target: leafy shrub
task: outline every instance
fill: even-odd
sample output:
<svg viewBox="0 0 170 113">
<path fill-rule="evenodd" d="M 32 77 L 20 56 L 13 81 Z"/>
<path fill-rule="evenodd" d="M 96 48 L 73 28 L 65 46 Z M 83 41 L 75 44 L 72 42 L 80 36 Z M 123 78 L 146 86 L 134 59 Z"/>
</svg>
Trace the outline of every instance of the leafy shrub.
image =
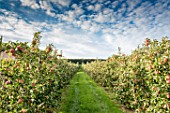
<svg viewBox="0 0 170 113">
<path fill-rule="evenodd" d="M 27 42 L 15 42 L 1 43 L 1 48 L 3 48 L 3 51 L 15 57 L 15 59 L 1 59 L 0 70 L 0 108 L 0 113 L 8 113 L 6 112 L 17 113 L 19 112 L 24 113 L 38 113 L 47 112 L 49 113 L 56 109 L 59 105 L 61 94 L 61 89 L 65 87 L 69 82 L 72 77 L 76 72 L 79 67 L 75 64 L 70 63 L 63 59 L 58 56 L 55 50 L 53 50 L 53 45 L 51 44 L 45 48 L 47 50 L 40 50 L 39 47 L 41 37 L 39 32 L 34 34 L 34 37 L 31 45 L 29 47 Z"/>
<path fill-rule="evenodd" d="M 168 113 L 170 109 L 170 53 L 170 41 L 167 37 L 163 37 L 161 41 L 147 39 L 141 48 L 138 47 L 137 49 L 133 51 L 131 55 L 126 56 L 125 54 L 114 55 L 105 62 L 96 61 L 89 64 L 83 66 L 85 71 L 91 75 L 91 76 L 96 82 L 105 87 L 108 87 L 113 90 L 116 94 L 118 100 L 129 108 L 135 109 L 136 112 L 141 112 L 146 113 L 144 112 L 161 113 Z"/>
</svg>

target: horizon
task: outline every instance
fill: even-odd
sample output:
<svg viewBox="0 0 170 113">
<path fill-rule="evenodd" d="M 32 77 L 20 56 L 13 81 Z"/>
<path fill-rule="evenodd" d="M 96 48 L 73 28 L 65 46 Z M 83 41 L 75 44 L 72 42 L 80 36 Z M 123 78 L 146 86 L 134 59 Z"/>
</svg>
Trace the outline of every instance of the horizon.
<svg viewBox="0 0 170 113">
<path fill-rule="evenodd" d="M 33 33 L 37 32 L 41 32 L 41 43 L 40 48 L 43 49 L 49 44 L 52 43 L 58 50 L 62 50 L 64 58 L 73 59 L 106 59 L 114 54 L 118 54 L 118 47 L 120 47 L 122 52 L 126 54 L 130 54 L 132 50 L 136 49 L 138 45 L 142 45 L 146 38 L 161 40 L 161 38 L 165 36 L 170 37 L 170 31 L 169 33 L 170 23 L 170 1 L 166 0 L 113 0 L 80 0 L 50 0 L 46 1 L 42 0 L 0 0 L 0 33 L 3 37 L 3 42 L 12 41 L 16 41 L 27 42 L 31 43 L 33 37 Z"/>
</svg>

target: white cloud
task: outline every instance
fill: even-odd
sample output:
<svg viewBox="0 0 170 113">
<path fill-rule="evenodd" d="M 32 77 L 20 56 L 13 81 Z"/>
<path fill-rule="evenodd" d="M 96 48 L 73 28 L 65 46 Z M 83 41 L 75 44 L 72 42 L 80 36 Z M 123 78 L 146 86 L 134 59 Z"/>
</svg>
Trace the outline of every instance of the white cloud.
<svg viewBox="0 0 170 113">
<path fill-rule="evenodd" d="M 74 7 L 74 11 L 76 15 L 80 15 L 84 13 L 84 9 L 83 11 L 82 6 L 77 6 L 77 4 L 73 4 L 72 7 L 73 9 Z"/>
<path fill-rule="evenodd" d="M 114 1 L 113 3 L 112 1 L 112 7 L 113 9 L 120 3 L 118 1 Z"/>
<path fill-rule="evenodd" d="M 77 21 L 75 22 L 76 26 L 80 27 L 82 23 L 81 21 Z"/>
<path fill-rule="evenodd" d="M 113 10 L 109 9 L 110 8 L 107 8 L 103 9 L 103 14 L 107 14 L 112 13 Z"/>
<path fill-rule="evenodd" d="M 62 15 L 61 19 L 62 17 L 62 21 L 63 20 L 70 22 L 73 22 L 76 16 L 75 12 L 71 11 L 67 11 L 69 12 L 66 12 L 66 15 Z"/>
<path fill-rule="evenodd" d="M 37 5 L 36 0 L 20 0 L 20 1 L 23 6 L 27 6 L 33 8 L 31 9 L 36 9 L 40 8 L 38 4 Z"/>
<path fill-rule="evenodd" d="M 80 8 L 76 8 L 78 9 L 75 9 L 76 15 L 80 15 L 84 13 L 84 10 Z"/>
<path fill-rule="evenodd" d="M 128 6 L 128 12 L 132 11 L 133 9 L 134 11 L 135 6 L 142 1 L 140 0 L 131 1 L 133 0 L 127 0 L 126 2 Z"/>
<path fill-rule="evenodd" d="M 111 4 L 111 1 L 106 1 L 104 4 L 106 5 Z"/>
<path fill-rule="evenodd" d="M 45 1 L 41 0 L 37 2 L 39 3 L 36 2 L 36 0 L 20 0 L 21 4 L 24 6 L 25 6 L 29 7 L 33 9 L 37 9 L 42 8 L 40 9 L 45 10 L 47 15 L 54 17 L 56 16 L 56 14 L 52 12 L 53 8 L 50 4 L 50 2 L 53 2 L 53 0 Z"/>
<path fill-rule="evenodd" d="M 84 10 L 80 7 L 79 7 L 75 4 L 73 4 L 72 7 L 73 8 L 75 9 L 73 10 L 66 11 L 64 14 L 62 14 L 59 16 L 58 17 L 65 21 L 69 22 L 76 25 L 80 26 L 80 22 L 77 23 L 76 21 L 79 21 L 75 19 L 77 18 L 78 16 L 80 20 L 81 19 L 80 14 L 81 16 L 84 12 Z"/>
<path fill-rule="evenodd" d="M 94 32 L 99 32 L 101 28 L 100 27 L 100 26 L 95 23 L 91 23 L 91 25 L 89 29 L 90 31 L 96 33 Z"/>
<path fill-rule="evenodd" d="M 97 11 L 100 11 L 102 7 L 101 4 L 95 4 L 95 9 L 93 10 Z"/>
<path fill-rule="evenodd" d="M 84 21 L 81 26 L 81 28 L 85 30 L 89 30 L 91 25 L 91 22 L 89 21 Z"/>
<path fill-rule="evenodd" d="M 77 4 L 72 4 L 72 6 L 71 7 L 75 9 L 78 7 Z"/>
<path fill-rule="evenodd" d="M 106 43 L 111 44 L 113 44 L 113 35 L 107 34 L 106 35 L 105 33 L 104 38 L 106 42 Z"/>
<path fill-rule="evenodd" d="M 39 1 L 39 2 L 41 9 L 46 10 L 51 10 L 52 8 L 49 2 L 45 1 Z"/>
<path fill-rule="evenodd" d="M 50 1 L 55 2 L 63 6 L 67 6 L 68 7 L 69 6 L 71 1 L 69 0 L 52 0 Z"/>
<path fill-rule="evenodd" d="M 44 31 L 42 34 L 42 48 L 49 43 L 54 43 L 57 49 L 62 49 L 64 52 L 64 56 L 71 58 L 88 56 L 90 58 L 100 56 L 100 58 L 106 58 L 110 55 L 117 52 L 117 48 L 120 47 L 122 48 L 122 52 L 126 53 L 130 53 L 132 49 L 136 48 L 138 44 L 140 44 L 148 37 L 152 39 L 159 39 L 163 36 L 170 36 L 169 30 L 170 26 L 169 19 L 170 21 L 170 12 L 167 5 L 168 1 L 164 0 L 163 2 L 155 2 L 155 7 L 149 2 L 143 2 L 140 6 L 136 7 L 141 0 L 135 2 L 127 1 L 124 5 L 123 3 L 117 13 L 114 9 L 110 9 L 111 5 L 115 8 L 119 3 L 121 1 L 116 1 L 111 4 L 105 0 L 105 2 L 102 0 L 98 1 L 94 0 L 88 2 L 84 0 L 84 4 L 89 5 L 85 9 L 82 4 L 73 4 L 71 9 L 66 11 L 62 14 L 57 14 L 52 11 L 56 11 L 51 4 L 55 4 L 59 8 L 67 7 L 71 4 L 70 0 L 64 1 L 58 0 L 40 1 L 36 3 L 36 0 L 29 1 L 27 0 L 21 0 L 23 6 L 27 6 L 33 9 L 37 9 L 39 8 L 46 12 L 46 14 L 56 18 L 60 20 L 65 20 L 58 23 L 48 24 L 44 22 L 34 22 L 30 21 L 28 23 L 18 15 L 16 13 L 1 9 L 0 10 L 5 16 L 0 15 L 0 29 L 1 33 L 5 38 L 5 40 L 14 40 L 19 39 L 27 41 L 31 40 L 34 32 L 39 31 Z M 92 14 L 85 15 L 85 10 L 94 11 L 94 13 Z M 123 13 L 127 10 L 126 17 L 123 16 Z M 105 3 L 109 5 L 109 7 L 104 7 Z M 47 27 L 48 31 L 41 29 Z M 96 5 L 91 5 L 92 1 Z"/>
<path fill-rule="evenodd" d="M 93 34 L 79 30 L 78 32 L 77 30 L 77 34 L 71 33 L 73 32 L 69 33 L 69 32 L 62 29 L 56 28 L 57 29 L 53 29 L 51 32 L 45 33 L 43 33 L 43 37 L 51 37 L 49 38 L 43 39 L 43 42 L 53 43 L 55 44 L 57 49 L 59 49 L 58 48 L 63 50 L 63 55 L 68 58 L 97 58 L 97 56 L 101 56 L 106 58 L 109 53 L 107 49 L 104 46 L 103 48 L 104 44 L 101 42 L 99 43 L 94 41 L 96 37 Z M 106 53 L 108 54 L 103 54 Z M 95 43 L 95 47 L 94 45 Z"/>
<path fill-rule="evenodd" d="M 49 10 L 48 11 L 47 9 L 46 14 L 52 17 L 55 17 L 57 15 Z"/>
<path fill-rule="evenodd" d="M 95 15 L 94 20 L 95 21 L 101 23 L 105 22 L 109 22 L 111 17 L 110 17 L 109 13 L 108 15 L 105 15 L 101 13 L 97 14 L 99 15 Z"/>
<path fill-rule="evenodd" d="M 90 5 L 86 8 L 89 10 L 94 10 L 94 6 L 92 5 Z"/>
</svg>

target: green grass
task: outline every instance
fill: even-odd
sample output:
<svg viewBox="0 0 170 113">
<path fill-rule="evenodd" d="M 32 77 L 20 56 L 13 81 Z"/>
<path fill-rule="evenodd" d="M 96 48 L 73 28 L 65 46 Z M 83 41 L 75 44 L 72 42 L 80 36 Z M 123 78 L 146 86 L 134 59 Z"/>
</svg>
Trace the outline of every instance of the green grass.
<svg viewBox="0 0 170 113">
<path fill-rule="evenodd" d="M 123 113 L 109 98 L 103 89 L 97 86 L 90 78 L 90 77 L 83 72 L 78 72 L 74 77 L 71 82 L 70 86 L 69 86 L 67 91 L 65 94 L 61 108 L 59 113 Z"/>
</svg>

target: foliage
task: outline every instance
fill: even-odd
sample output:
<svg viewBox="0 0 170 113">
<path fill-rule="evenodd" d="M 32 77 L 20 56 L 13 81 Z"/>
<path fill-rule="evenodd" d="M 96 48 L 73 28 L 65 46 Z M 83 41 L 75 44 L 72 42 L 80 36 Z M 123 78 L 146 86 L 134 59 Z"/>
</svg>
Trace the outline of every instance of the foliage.
<svg viewBox="0 0 170 113">
<path fill-rule="evenodd" d="M 144 113 L 148 112 L 157 113 L 168 113 L 170 110 L 170 41 L 167 37 L 163 37 L 161 41 L 147 39 L 141 48 L 138 47 L 135 51 L 133 51 L 131 55 L 126 56 L 125 54 L 114 55 L 106 61 L 96 61 L 83 66 L 87 73 L 89 73 L 93 79 L 103 87 L 109 87 L 112 91 L 116 93 L 118 100 L 129 108 L 135 109 L 136 112 Z"/>
<path fill-rule="evenodd" d="M 40 33 L 35 33 L 33 40 L 29 47 L 27 42 L 13 42 L 1 43 L 4 52 L 8 53 L 9 56 L 14 56 L 16 60 L 10 59 L 1 59 L 0 72 L 0 113 L 19 113 L 17 112 L 25 113 L 42 113 L 46 112 L 50 113 L 51 112 L 58 107 L 60 100 L 61 93 L 61 89 L 65 87 L 69 82 L 72 77 L 76 72 L 79 67 L 75 64 L 69 63 L 69 62 L 59 57 L 55 54 L 53 54 L 53 47 L 51 43 L 45 50 L 40 50 L 38 47 L 40 43 L 40 37 L 41 39 Z"/>
</svg>

